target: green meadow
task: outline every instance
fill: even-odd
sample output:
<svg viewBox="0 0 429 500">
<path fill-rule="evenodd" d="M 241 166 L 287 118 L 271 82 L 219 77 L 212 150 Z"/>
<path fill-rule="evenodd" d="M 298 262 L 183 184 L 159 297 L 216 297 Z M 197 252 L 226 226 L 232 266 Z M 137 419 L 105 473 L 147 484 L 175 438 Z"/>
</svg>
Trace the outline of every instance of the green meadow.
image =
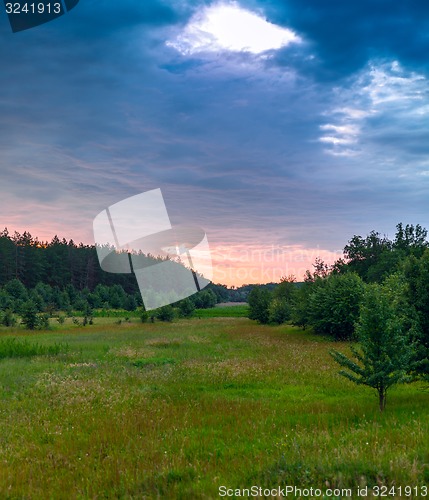
<svg viewBox="0 0 429 500">
<path fill-rule="evenodd" d="M 204 499 L 219 498 L 219 488 L 249 488 L 254 485 L 269 488 L 292 485 L 303 488 L 357 488 L 381 486 L 423 486 L 429 482 L 429 395 L 421 383 L 391 389 L 385 414 L 379 413 L 375 391 L 352 384 L 338 375 L 338 367 L 328 354 L 331 348 L 348 353 L 348 344 L 328 340 L 291 326 L 263 326 L 228 312 L 229 317 L 198 317 L 166 323 L 138 323 L 138 317 L 119 323 L 116 318 L 96 318 L 94 326 L 78 327 L 68 320 L 62 327 L 53 321 L 51 331 L 29 333 L 21 329 L 0 329 L 0 393 L 1 397 L 0 468 L 0 499 L 132 499 L 153 498 Z M 398 490 L 388 498 L 400 498 Z"/>
</svg>

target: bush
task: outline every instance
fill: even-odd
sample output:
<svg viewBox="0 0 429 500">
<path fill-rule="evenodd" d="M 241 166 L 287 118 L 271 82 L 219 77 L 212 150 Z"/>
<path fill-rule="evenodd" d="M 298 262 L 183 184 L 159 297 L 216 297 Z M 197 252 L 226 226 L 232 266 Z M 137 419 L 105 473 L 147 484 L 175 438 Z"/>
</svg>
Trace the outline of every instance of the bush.
<svg viewBox="0 0 429 500">
<path fill-rule="evenodd" d="M 146 311 L 143 306 L 140 310 L 139 308 L 139 313 L 140 319 L 142 323 L 146 323 L 149 317 L 149 315 L 147 311 Z"/>
<path fill-rule="evenodd" d="M 157 318 L 162 321 L 169 322 L 173 321 L 175 314 L 173 307 L 171 305 L 167 305 L 160 308 L 159 309 L 157 313 Z"/>
<path fill-rule="evenodd" d="M 178 305 L 180 316 L 188 318 L 192 316 L 195 310 L 195 305 L 193 301 L 187 298 L 181 301 L 180 301 Z"/>
</svg>

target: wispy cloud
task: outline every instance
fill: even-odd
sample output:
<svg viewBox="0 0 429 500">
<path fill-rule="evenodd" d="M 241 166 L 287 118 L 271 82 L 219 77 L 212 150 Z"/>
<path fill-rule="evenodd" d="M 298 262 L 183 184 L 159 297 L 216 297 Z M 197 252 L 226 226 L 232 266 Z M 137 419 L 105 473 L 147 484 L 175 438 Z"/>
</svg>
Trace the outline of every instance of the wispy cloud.
<svg viewBox="0 0 429 500">
<path fill-rule="evenodd" d="M 380 133 L 394 121 L 400 117 L 408 127 L 413 118 L 424 115 L 428 112 L 429 94 L 429 84 L 426 77 L 413 71 L 406 71 L 397 61 L 389 62 L 380 62 L 372 61 L 361 71 L 347 80 L 345 86 L 334 88 L 334 100 L 335 106 L 325 114 L 331 121 L 320 126 L 323 133 L 319 140 L 330 147 L 324 151 L 336 156 L 354 156 L 362 152 L 368 143 L 368 131 L 374 132 L 371 123 L 376 123 Z"/>
</svg>

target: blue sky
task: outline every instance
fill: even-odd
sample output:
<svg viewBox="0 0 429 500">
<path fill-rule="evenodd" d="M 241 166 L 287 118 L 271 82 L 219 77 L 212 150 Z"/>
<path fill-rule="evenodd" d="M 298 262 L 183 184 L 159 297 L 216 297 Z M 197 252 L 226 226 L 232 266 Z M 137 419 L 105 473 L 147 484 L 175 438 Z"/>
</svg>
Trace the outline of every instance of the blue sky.
<svg viewBox="0 0 429 500">
<path fill-rule="evenodd" d="M 205 228 L 215 258 L 215 280 L 233 283 L 277 280 L 282 274 L 296 273 L 299 279 L 317 255 L 332 260 L 354 234 L 366 235 L 372 228 L 393 237 L 396 222 L 429 225 L 429 4 L 424 1 L 392 2 L 371 0 L 358 2 L 302 0 L 221 2 L 129 0 L 96 2 L 81 0 L 74 10 L 59 19 L 27 31 L 12 34 L 5 12 L 0 17 L 0 55 L 3 70 L 0 75 L 0 200 L 1 226 L 49 239 L 55 234 L 91 243 L 93 218 L 106 207 L 125 198 L 150 189 L 161 187 L 172 222 L 192 224 Z"/>
</svg>

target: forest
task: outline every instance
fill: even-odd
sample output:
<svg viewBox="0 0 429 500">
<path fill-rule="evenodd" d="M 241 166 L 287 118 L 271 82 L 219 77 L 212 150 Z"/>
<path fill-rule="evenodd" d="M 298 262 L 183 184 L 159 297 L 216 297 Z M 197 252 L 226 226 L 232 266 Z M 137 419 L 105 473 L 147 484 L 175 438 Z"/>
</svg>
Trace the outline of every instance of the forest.
<svg viewBox="0 0 429 500">
<path fill-rule="evenodd" d="M 398 223 L 393 241 L 373 230 L 365 237 L 354 235 L 344 248 L 344 257 L 329 265 L 316 258 L 313 272 L 307 271 L 304 282 L 297 284 L 294 276 L 285 277 L 273 291 L 256 286 L 249 295 L 249 318 L 264 324 L 280 324 L 288 322 L 334 340 L 357 342 L 358 347 L 352 346 L 352 359 L 336 351 L 331 353 L 335 360 L 344 368 L 340 373 L 354 382 L 376 388 L 380 398 L 380 410 L 384 409 L 387 389 L 395 383 L 429 379 L 429 244 L 427 240 L 427 230 L 422 227 Z"/>
<path fill-rule="evenodd" d="M 74 312 L 85 313 L 89 318 L 95 309 L 135 311 L 137 308 L 144 309 L 135 276 L 131 274 L 116 274 L 103 271 L 100 266 L 95 245 L 76 244 L 73 240 L 59 239 L 57 235 L 49 242 L 40 240 L 26 231 L 21 234 L 15 231 L 12 235 L 6 228 L 0 234 L 0 322 L 6 326 L 14 322 L 13 314 L 21 315 L 30 310 L 32 315 L 39 313 L 51 314 L 55 311 L 62 311 L 70 315 Z M 175 305 L 186 314 L 196 308 L 209 308 L 220 302 L 236 302 L 245 301 L 251 287 L 228 288 L 224 285 L 211 283 L 203 291 Z M 145 260 L 157 262 L 159 257 L 141 255 Z"/>
</svg>

